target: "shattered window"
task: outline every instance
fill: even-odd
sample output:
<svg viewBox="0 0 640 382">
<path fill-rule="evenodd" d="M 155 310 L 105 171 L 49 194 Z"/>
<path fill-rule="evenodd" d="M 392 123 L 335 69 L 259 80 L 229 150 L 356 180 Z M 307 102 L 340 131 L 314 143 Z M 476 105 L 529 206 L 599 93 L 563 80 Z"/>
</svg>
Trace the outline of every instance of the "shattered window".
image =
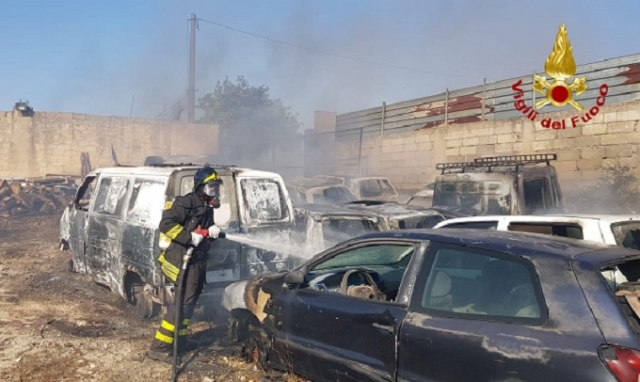
<svg viewBox="0 0 640 382">
<path fill-rule="evenodd" d="M 640 249 L 640 222 L 635 222 L 615 223 L 611 225 L 612 232 L 613 232 L 617 245 L 622 247 L 636 249 Z"/>
<path fill-rule="evenodd" d="M 252 221 L 264 221 L 264 222 L 285 220 L 289 217 L 287 204 L 279 183 L 272 179 L 242 179 L 241 182 L 242 193 L 244 198 L 245 207 L 249 216 Z"/>
<path fill-rule="evenodd" d="M 81 210 L 88 211 L 89 205 L 92 197 L 94 193 L 98 178 L 96 175 L 92 177 L 87 177 L 84 184 L 80 188 L 77 196 L 76 197 L 76 207 Z"/>
<path fill-rule="evenodd" d="M 366 234 L 375 230 L 373 223 L 368 220 L 342 219 L 325 219 L 322 223 L 323 233 L 323 237 L 326 243 L 335 244 L 348 240 L 352 238 Z"/>
<path fill-rule="evenodd" d="M 313 194 L 313 203 L 320 204 L 334 204 L 345 203 L 357 200 L 353 194 L 345 187 L 329 187 L 324 189 L 320 192 Z"/>
<path fill-rule="evenodd" d="M 384 179 L 369 179 L 360 181 L 360 194 L 363 198 L 370 197 L 378 197 L 384 195 L 395 195 L 393 189 L 388 181 Z"/>
<path fill-rule="evenodd" d="M 551 192 L 548 179 L 544 178 L 534 179 L 524 181 L 524 194 L 526 214 L 532 214 L 544 212 L 548 209 L 552 208 L 555 204 Z"/>
<path fill-rule="evenodd" d="M 135 179 L 132 194 L 129 204 L 127 216 L 127 220 L 133 223 L 142 224 L 147 224 L 155 226 L 159 224 L 165 203 L 166 193 L 166 184 L 164 181 Z"/>
<path fill-rule="evenodd" d="M 544 314 L 540 287 L 532 265 L 524 259 L 482 250 L 452 245 L 438 244 L 430 249 L 433 265 L 419 276 L 416 286 L 412 304 L 416 310 L 432 314 L 438 312 L 446 316 L 474 319 L 505 320 L 511 322 L 519 322 L 540 323 Z"/>
<path fill-rule="evenodd" d="M 95 213 L 115 216 L 121 216 L 124 208 L 130 180 L 126 178 L 112 177 L 114 178 L 102 178 L 99 187 L 94 210 Z"/>
</svg>

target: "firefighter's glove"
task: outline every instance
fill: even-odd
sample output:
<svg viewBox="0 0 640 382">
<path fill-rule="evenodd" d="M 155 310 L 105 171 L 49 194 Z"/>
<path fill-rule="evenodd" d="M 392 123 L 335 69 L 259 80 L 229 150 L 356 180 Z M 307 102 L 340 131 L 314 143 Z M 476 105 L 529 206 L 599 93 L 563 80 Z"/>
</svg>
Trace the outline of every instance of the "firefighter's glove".
<svg viewBox="0 0 640 382">
<path fill-rule="evenodd" d="M 215 225 L 213 225 L 209 227 L 208 232 L 208 237 L 212 239 L 217 239 L 220 235 L 221 231 L 219 227 Z"/>
<path fill-rule="evenodd" d="M 193 232 L 194 232 L 200 235 L 205 238 L 207 238 L 209 235 L 209 230 L 201 227 L 202 226 L 199 226 L 195 228 Z"/>
<path fill-rule="evenodd" d="M 198 246 L 202 241 L 204 238 L 204 236 L 194 231 L 192 232 L 191 233 L 191 242 L 194 247 L 198 247 Z"/>
</svg>

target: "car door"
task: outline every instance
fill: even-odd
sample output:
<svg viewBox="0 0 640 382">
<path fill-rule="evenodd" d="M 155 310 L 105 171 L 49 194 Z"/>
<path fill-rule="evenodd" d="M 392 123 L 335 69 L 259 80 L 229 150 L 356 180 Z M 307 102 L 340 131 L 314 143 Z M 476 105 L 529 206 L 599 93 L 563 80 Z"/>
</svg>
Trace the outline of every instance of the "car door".
<svg viewBox="0 0 640 382">
<path fill-rule="evenodd" d="M 95 282 L 108 286 L 113 289 L 117 288 L 118 277 L 122 266 L 122 240 L 125 224 L 123 215 L 126 208 L 130 189 L 131 179 L 124 176 L 103 176 L 99 181 L 97 194 L 88 221 L 88 230 L 87 249 L 85 257 L 88 268 Z"/>
<path fill-rule="evenodd" d="M 401 298 L 409 283 L 403 277 L 417 251 L 417 246 L 410 242 L 370 242 L 341 249 L 307 268 L 305 285 L 295 289 L 285 289 L 278 297 L 276 305 L 281 307 L 282 324 L 276 329 L 275 349 L 287 365 L 301 375 L 316 381 L 394 381 L 396 372 L 397 336 L 400 325 L 406 313 L 406 305 L 390 301 L 380 301 L 341 294 L 336 291 L 339 286 L 345 270 L 357 268 L 369 270 L 378 269 L 374 274 L 376 282 L 381 281 L 397 301 L 405 301 Z M 386 262 L 385 258 L 393 259 L 395 255 L 403 258 L 396 265 L 375 267 L 374 264 Z M 392 293 L 396 288 L 397 294 Z"/>
<path fill-rule="evenodd" d="M 557 334 L 540 329 L 547 319 L 547 311 L 535 268 L 531 262 L 517 256 L 456 245 L 432 243 L 425 256 L 425 264 L 421 267 L 412 296 L 408 314 L 400 330 L 399 345 L 399 381 L 487 381 L 510 380 L 518 381 L 551 380 L 572 380 L 567 376 L 562 376 L 544 360 L 550 358 L 549 345 L 557 341 Z"/>
<path fill-rule="evenodd" d="M 73 255 L 75 267 L 76 271 L 87 272 L 86 265 L 85 255 L 87 240 L 87 226 L 89 209 L 94 195 L 96 186 L 98 179 L 98 174 L 93 174 L 86 177 L 83 183 L 79 188 L 74 199 L 74 203 L 69 208 L 69 215 L 68 219 L 69 229 L 69 245 Z"/>
</svg>

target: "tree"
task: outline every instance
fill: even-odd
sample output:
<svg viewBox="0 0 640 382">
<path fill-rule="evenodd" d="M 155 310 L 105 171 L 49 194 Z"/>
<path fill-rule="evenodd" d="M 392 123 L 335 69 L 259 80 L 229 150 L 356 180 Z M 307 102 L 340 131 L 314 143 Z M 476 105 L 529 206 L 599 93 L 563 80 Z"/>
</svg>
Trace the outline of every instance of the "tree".
<svg viewBox="0 0 640 382">
<path fill-rule="evenodd" d="M 198 122 L 219 125 L 220 129 L 220 154 L 226 160 L 241 162 L 252 160 L 261 160 L 274 150 L 289 150 L 300 125 L 296 115 L 292 114 L 289 108 L 284 105 L 281 100 L 270 98 L 268 87 L 264 86 L 257 87 L 251 86 L 243 76 L 238 76 L 235 84 L 227 78 L 222 82 L 218 81 L 214 90 L 198 100 L 198 107 L 206 113 Z"/>
</svg>

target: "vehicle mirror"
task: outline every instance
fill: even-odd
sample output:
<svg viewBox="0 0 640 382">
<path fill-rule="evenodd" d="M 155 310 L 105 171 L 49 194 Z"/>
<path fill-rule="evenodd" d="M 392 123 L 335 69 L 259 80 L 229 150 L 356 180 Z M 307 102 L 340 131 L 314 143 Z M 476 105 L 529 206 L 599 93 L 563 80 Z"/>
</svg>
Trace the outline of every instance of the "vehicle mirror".
<svg viewBox="0 0 640 382">
<path fill-rule="evenodd" d="M 284 282 L 288 284 L 295 285 L 299 285 L 303 284 L 305 280 L 304 273 L 300 270 L 293 270 L 291 271 L 285 275 Z"/>
</svg>

